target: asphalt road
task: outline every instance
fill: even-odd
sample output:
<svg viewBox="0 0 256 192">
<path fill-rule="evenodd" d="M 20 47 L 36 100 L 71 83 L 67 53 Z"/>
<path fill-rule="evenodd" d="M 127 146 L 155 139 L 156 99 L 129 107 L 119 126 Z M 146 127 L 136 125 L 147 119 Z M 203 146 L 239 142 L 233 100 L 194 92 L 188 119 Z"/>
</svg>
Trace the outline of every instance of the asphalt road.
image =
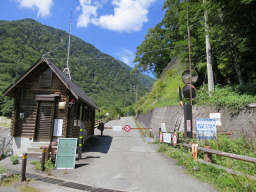
<svg viewBox="0 0 256 192">
<path fill-rule="evenodd" d="M 132 192 L 170 192 L 174 191 L 183 192 L 200 192 L 215 191 L 212 187 L 205 183 L 203 183 L 192 177 L 185 174 L 185 170 L 179 166 L 176 165 L 176 161 L 168 158 L 157 152 L 157 145 L 145 143 L 137 130 L 133 130 L 127 133 L 125 132 L 118 132 L 110 130 L 105 130 L 103 137 L 99 136 L 100 132 L 96 130 L 96 136 L 91 141 L 90 145 L 87 146 L 86 151 L 83 155 L 83 159 L 77 162 L 77 168 L 73 170 L 69 170 L 64 172 L 53 173 L 52 175 L 92 186 L 110 189 L 117 189 Z M 137 127 L 132 117 L 127 117 L 119 120 L 111 121 L 106 124 L 107 128 L 114 125 L 120 125 L 122 126 L 128 124 L 132 127 Z"/>
</svg>

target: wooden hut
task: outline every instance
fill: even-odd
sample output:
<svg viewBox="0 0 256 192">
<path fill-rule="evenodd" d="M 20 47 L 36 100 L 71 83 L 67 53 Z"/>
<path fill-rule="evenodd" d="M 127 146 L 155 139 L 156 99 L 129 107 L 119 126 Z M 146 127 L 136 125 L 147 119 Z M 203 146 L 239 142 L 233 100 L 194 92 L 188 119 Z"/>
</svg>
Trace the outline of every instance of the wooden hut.
<svg viewBox="0 0 256 192">
<path fill-rule="evenodd" d="M 14 104 L 12 118 L 11 134 L 14 138 L 13 146 L 14 154 L 20 155 L 25 152 L 35 153 L 40 151 L 40 146 L 56 143 L 59 137 L 72 138 L 78 138 L 80 134 L 80 128 L 84 129 L 83 133 L 85 137 L 95 134 L 94 133 L 95 110 L 97 107 L 94 102 L 90 100 L 81 88 L 72 81 L 66 77 L 64 73 L 47 59 L 43 57 L 31 67 L 19 78 L 4 91 L 2 95 L 14 98 Z"/>
</svg>

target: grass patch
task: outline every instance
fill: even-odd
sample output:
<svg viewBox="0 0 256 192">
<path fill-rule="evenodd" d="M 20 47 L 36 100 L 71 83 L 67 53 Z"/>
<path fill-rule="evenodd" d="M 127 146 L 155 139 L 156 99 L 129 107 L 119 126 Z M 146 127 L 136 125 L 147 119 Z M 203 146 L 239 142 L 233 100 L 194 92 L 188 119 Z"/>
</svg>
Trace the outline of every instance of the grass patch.
<svg viewBox="0 0 256 192">
<path fill-rule="evenodd" d="M 3 116 L 0 116 L 0 127 L 3 127 L 10 128 L 11 124 L 11 119 Z"/>
<path fill-rule="evenodd" d="M 178 165 L 182 165 L 186 169 L 188 174 L 192 175 L 197 178 L 204 182 L 206 182 L 215 186 L 218 191 L 225 192 L 231 191 L 234 192 L 249 192 L 256 191 L 256 182 L 247 178 L 243 176 L 237 176 L 229 174 L 222 170 L 208 165 L 201 164 L 196 161 L 195 162 L 192 158 L 192 154 L 190 152 L 186 152 L 184 148 L 181 147 L 180 149 L 175 148 L 171 147 L 166 144 L 160 144 L 159 152 L 163 153 L 169 157 L 176 159 Z"/>
<path fill-rule="evenodd" d="M 227 173 L 224 170 L 213 167 L 213 166 L 201 164 L 196 161 L 192 160 L 192 154 L 186 150 L 181 146 L 179 148 L 175 148 L 171 147 L 166 144 L 160 144 L 159 152 L 161 152 L 172 158 L 177 159 L 177 164 L 185 167 L 188 173 L 196 177 L 202 181 L 212 184 L 220 191 L 256 191 L 256 182 L 250 179 L 245 176 L 238 176 Z M 256 157 L 256 147 L 254 143 L 248 141 L 243 138 L 239 138 L 234 140 L 225 135 L 218 135 L 217 140 L 204 140 L 188 139 L 185 141 L 186 143 L 190 142 L 197 143 L 201 146 L 210 146 L 211 149 L 242 155 L 244 155 L 252 157 Z M 213 163 L 232 169 L 232 170 L 241 172 L 247 175 L 256 175 L 256 164 L 215 155 L 212 156 Z M 203 153 L 199 152 L 198 154 L 198 158 L 203 159 Z"/>
<path fill-rule="evenodd" d="M 256 158 L 256 148 L 255 143 L 250 142 L 241 137 L 234 140 L 225 135 L 218 135 L 217 139 L 216 140 L 196 141 L 194 141 L 200 145 L 198 146 L 204 146 L 206 145 L 213 149 L 230 153 L 238 154 L 239 155 L 243 155 Z M 215 155 L 212 155 L 213 161 L 215 163 L 222 166 L 250 175 L 256 175 L 256 164 L 247 162 L 219 156 Z M 201 157 L 203 157 L 203 154 L 200 154 Z"/>
<path fill-rule="evenodd" d="M 21 178 L 20 175 L 15 174 L 10 176 L 9 176 L 3 179 L 1 183 L 0 184 L 0 185 L 5 186 L 10 186 L 15 183 L 19 182 Z"/>
<path fill-rule="evenodd" d="M 30 187 L 28 183 L 24 183 L 20 188 L 19 191 L 22 192 L 39 192 L 41 191 L 37 189 L 31 186 Z"/>
<path fill-rule="evenodd" d="M 134 105 L 135 110 L 143 112 L 145 112 L 152 109 L 156 107 L 161 107 L 169 105 L 178 105 L 179 101 L 177 90 L 179 86 L 182 87 L 184 85 L 181 79 L 181 73 L 174 69 L 169 69 L 163 76 L 162 78 L 157 80 L 154 84 L 151 90 L 148 94 L 143 97 L 141 97 L 139 101 Z"/>
<path fill-rule="evenodd" d="M 34 164 L 34 169 L 37 170 L 41 170 L 41 162 L 36 160 L 33 160 L 30 162 L 33 166 Z"/>
<path fill-rule="evenodd" d="M 51 159 L 50 159 L 46 161 L 45 164 L 45 171 L 49 174 L 47 175 L 51 175 L 51 172 L 54 167 L 54 165 Z M 34 169 L 37 170 L 41 170 L 41 162 L 36 160 L 34 160 L 30 162 L 33 166 L 34 164 Z"/>
<path fill-rule="evenodd" d="M 4 167 L 0 166 L 0 174 L 7 173 L 7 171 Z"/>
</svg>

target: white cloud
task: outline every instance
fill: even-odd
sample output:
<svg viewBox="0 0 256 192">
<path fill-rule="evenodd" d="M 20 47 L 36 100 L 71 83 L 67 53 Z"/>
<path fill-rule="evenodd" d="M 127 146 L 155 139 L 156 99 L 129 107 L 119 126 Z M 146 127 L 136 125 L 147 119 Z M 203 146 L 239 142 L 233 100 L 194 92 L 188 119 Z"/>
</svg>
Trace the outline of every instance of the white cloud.
<svg viewBox="0 0 256 192">
<path fill-rule="evenodd" d="M 97 16 L 97 10 L 100 5 L 98 1 L 97 4 L 92 5 L 92 4 L 91 0 L 79 0 L 80 4 L 77 8 L 77 10 L 81 10 L 82 13 L 81 14 L 78 18 L 77 25 L 79 27 L 87 27 L 90 22 Z"/>
<path fill-rule="evenodd" d="M 91 0 L 80 0 L 80 5 L 82 9 L 82 13 L 79 17 L 78 21 L 77 26 L 82 27 L 87 27 L 89 23 L 99 26 L 106 29 L 117 31 L 125 31 L 129 32 L 142 30 L 141 29 L 144 23 L 148 21 L 147 15 L 148 13 L 148 9 L 152 3 L 153 3 L 157 0 L 112 0 L 112 4 L 114 8 L 113 14 L 102 15 L 97 18 L 97 10 L 103 6 L 99 6 L 99 2 L 97 1 L 92 4 Z"/>
<path fill-rule="evenodd" d="M 53 0 L 15 0 L 20 4 L 18 5 L 22 8 L 27 8 L 35 10 L 36 8 L 37 12 L 37 17 L 45 17 L 50 15 L 50 10 L 53 4 Z"/>
<path fill-rule="evenodd" d="M 119 55 L 120 60 L 128 65 L 133 68 L 135 65 L 133 61 L 135 57 L 135 55 L 132 51 L 128 49 L 122 48 L 120 51 L 120 55 L 119 53 L 120 57 Z"/>
</svg>

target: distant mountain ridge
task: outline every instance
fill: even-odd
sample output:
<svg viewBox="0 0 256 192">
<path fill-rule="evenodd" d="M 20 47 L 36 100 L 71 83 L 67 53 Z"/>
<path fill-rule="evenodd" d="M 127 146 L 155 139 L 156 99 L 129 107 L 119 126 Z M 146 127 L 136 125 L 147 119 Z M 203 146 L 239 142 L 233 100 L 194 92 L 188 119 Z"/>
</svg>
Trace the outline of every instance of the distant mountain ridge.
<svg viewBox="0 0 256 192">
<path fill-rule="evenodd" d="M 131 74 L 131 68 L 127 65 L 119 61 L 108 55 L 101 52 L 91 44 L 85 42 L 76 36 L 71 36 L 70 65 L 72 80 L 76 82 L 98 106 L 104 109 L 127 106 L 134 102 L 135 96 L 133 87 L 137 82 L 139 96 L 144 95 L 151 87 L 154 81 L 149 77 L 138 73 L 137 75 Z M 66 63 L 67 47 L 68 33 L 62 30 L 43 25 L 32 19 L 24 19 L 15 21 L 0 21 L 0 93 L 13 81 L 18 78 L 21 74 L 38 60 L 43 54 L 61 69 L 65 68 Z M 6 104 L 6 98 L 0 97 L 0 111 L 4 113 L 2 109 L 7 110 L 9 104 Z"/>
</svg>

